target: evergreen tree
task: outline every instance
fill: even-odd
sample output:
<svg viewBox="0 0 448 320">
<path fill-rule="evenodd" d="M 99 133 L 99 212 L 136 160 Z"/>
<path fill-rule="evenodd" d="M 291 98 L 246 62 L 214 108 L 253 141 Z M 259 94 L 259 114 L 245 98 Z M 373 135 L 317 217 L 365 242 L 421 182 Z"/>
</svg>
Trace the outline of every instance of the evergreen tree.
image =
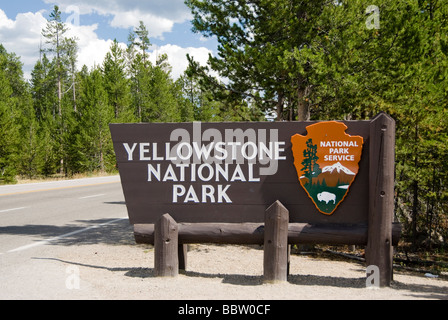
<svg viewBox="0 0 448 320">
<path fill-rule="evenodd" d="M 386 106 L 397 121 L 397 186 L 396 211 L 397 215 L 405 225 L 405 234 L 415 246 L 426 245 L 430 246 L 448 236 L 447 230 L 442 227 L 448 220 L 448 190 L 445 186 L 448 182 L 447 172 L 448 168 L 445 160 L 448 156 L 447 140 L 448 126 L 447 118 L 448 84 L 448 8 L 437 1 L 413 1 L 412 14 L 404 27 L 410 34 L 411 30 L 414 37 L 409 37 L 402 43 L 401 50 L 393 56 L 394 61 L 401 61 L 392 67 L 393 83 L 384 90 L 381 103 Z"/>
<path fill-rule="evenodd" d="M 50 62 L 46 55 L 47 54 L 43 54 L 42 58 L 37 61 L 31 74 L 31 86 L 32 102 L 36 120 L 39 125 L 37 136 L 39 143 L 40 151 L 38 157 L 38 161 L 39 165 L 36 169 L 37 174 L 41 174 L 45 176 L 54 174 L 59 169 L 60 171 L 59 147 L 54 137 L 58 135 L 58 131 L 56 119 L 58 115 L 58 98 L 56 90 L 57 86 L 57 79 L 54 61 Z"/>
<path fill-rule="evenodd" d="M 171 68 L 167 62 L 167 55 L 158 56 L 158 59 L 155 65 L 143 70 L 144 75 L 140 84 L 143 90 L 142 113 L 142 122 L 179 122 L 181 119 L 181 114 L 175 92 L 176 88 L 174 83 L 170 76 L 170 68 Z"/>
<path fill-rule="evenodd" d="M 388 69 L 394 62 L 389 59 L 390 52 L 397 50 L 399 41 L 403 41 L 413 33 L 401 28 L 413 13 L 402 8 L 407 8 L 407 1 L 376 1 L 380 8 L 382 25 L 380 30 L 367 28 L 365 11 L 372 4 L 368 1 L 317 1 L 281 0 L 241 1 L 232 2 L 189 0 L 185 2 L 192 8 L 194 30 L 207 37 L 216 36 L 219 44 L 217 57 L 209 57 L 208 68 L 200 68 L 198 64 L 190 63 L 193 71 L 201 77 L 206 85 L 221 91 L 224 99 L 228 100 L 238 96 L 242 98 L 250 97 L 259 108 L 268 114 L 273 114 L 277 120 L 299 120 L 331 118 L 345 116 L 352 117 L 360 103 L 364 117 L 372 114 L 375 104 L 371 98 L 373 93 L 384 88 Z M 210 71 L 217 72 L 223 79 L 228 79 L 227 84 L 215 81 L 210 76 Z"/>
<path fill-rule="evenodd" d="M 131 84 L 133 101 L 135 106 L 135 113 L 138 121 L 143 122 L 176 122 L 181 121 L 185 110 L 184 101 L 182 98 L 181 86 L 175 83 L 171 77 L 171 67 L 168 63 L 166 54 L 156 57 L 156 63 L 152 64 L 149 59 L 148 51 L 151 45 L 149 38 L 149 32 L 143 22 L 140 22 L 140 26 L 131 32 L 128 39 L 129 43 L 127 52 L 128 58 L 129 73 L 131 78 Z"/>
<path fill-rule="evenodd" d="M 57 83 L 58 97 L 58 113 L 61 117 L 62 113 L 62 100 L 63 90 L 62 85 L 64 70 L 62 59 L 63 51 L 64 35 L 68 30 L 64 23 L 62 22 L 61 17 L 61 12 L 58 6 L 55 5 L 54 8 L 49 17 L 50 18 L 47 22 L 46 28 L 42 31 L 42 35 L 47 39 L 46 43 L 50 45 L 50 47 L 44 51 L 50 52 L 55 54 L 56 64 Z"/>
<path fill-rule="evenodd" d="M 67 68 L 69 75 L 69 85 L 66 86 L 70 88 L 65 92 L 71 91 L 72 93 L 71 101 L 73 105 L 73 110 L 77 113 L 77 99 L 76 90 L 77 86 L 76 79 L 76 73 L 77 75 L 76 67 L 78 52 L 78 46 L 76 38 L 66 38 L 63 45 L 65 53 L 65 64 Z"/>
<path fill-rule="evenodd" d="M 18 136 L 18 129 L 16 121 L 17 114 L 15 109 L 15 105 L 13 97 L 15 93 L 14 92 L 11 84 L 11 80 L 8 76 L 9 70 L 9 66 L 11 63 L 11 55 L 7 53 L 3 46 L 0 44 L 0 129 L 0 184 L 14 182 L 16 178 L 17 170 L 15 163 L 18 157 L 18 149 L 19 145 Z"/>
<path fill-rule="evenodd" d="M 55 140 L 54 142 L 59 160 L 59 173 L 62 175 L 67 174 L 66 167 L 65 158 L 71 155 L 67 152 L 69 140 L 73 126 L 73 112 L 76 111 L 76 96 L 75 71 L 77 47 L 75 38 L 69 39 L 64 36 L 68 29 L 61 19 L 61 12 L 58 6 L 54 6 L 54 10 L 50 14 L 46 27 L 42 31 L 42 35 L 47 39 L 46 44 L 50 46 L 43 51 L 49 52 L 54 54 L 54 69 L 57 81 L 57 95 L 58 103 L 57 114 L 55 114 L 52 122 L 48 118 L 46 123 L 54 122 L 57 132 L 54 136 Z M 73 94 L 73 99 L 64 99 L 65 93 L 72 90 Z M 64 92 L 64 82 L 72 83 L 68 90 Z M 51 136 L 54 126 L 50 126 L 47 131 Z M 68 70 L 71 72 L 71 79 L 67 81 Z"/>
<path fill-rule="evenodd" d="M 132 111 L 130 89 L 130 85 L 129 80 L 126 75 L 126 62 L 125 51 L 120 46 L 117 40 L 114 40 L 109 52 L 106 55 L 102 69 L 104 77 L 104 85 L 108 96 L 109 102 L 113 108 L 116 121 L 125 122 L 132 122 L 134 117 Z"/>
<path fill-rule="evenodd" d="M 105 86 L 105 81 L 102 72 L 99 68 L 95 68 L 89 73 L 84 67 L 80 76 L 80 86 L 82 89 L 78 105 L 78 112 L 75 117 L 77 125 L 74 136 L 72 134 L 73 144 L 72 157 L 74 172 L 99 172 L 112 171 L 115 162 L 112 142 L 109 129 L 109 123 L 114 122 L 115 115 L 113 107 L 108 103 L 108 95 Z"/>
<path fill-rule="evenodd" d="M 23 77 L 22 64 L 17 56 L 13 53 L 8 53 L 2 45 L 0 45 L 0 150 L 0 183 L 7 183 L 14 182 L 17 175 L 30 175 L 34 174 L 34 169 L 35 159 L 38 152 L 37 147 L 37 140 L 34 134 L 37 130 L 37 125 L 34 114 L 31 101 L 30 89 Z"/>
<path fill-rule="evenodd" d="M 145 64 L 146 66 L 146 61 L 148 57 L 147 51 L 148 51 L 151 45 L 151 43 L 149 37 L 149 32 L 143 21 L 139 21 L 139 27 L 135 29 L 134 34 L 135 35 L 130 34 L 130 39 L 133 39 L 132 44 L 138 47 L 141 51 L 142 58 L 144 66 Z"/>
<path fill-rule="evenodd" d="M 224 121 L 264 121 L 265 117 L 261 110 L 257 107 L 253 99 L 247 98 L 243 98 L 237 94 L 233 94 L 229 91 L 224 89 L 222 84 L 216 78 L 206 75 L 209 68 L 201 66 L 188 55 L 186 56 L 189 61 L 189 66 L 182 77 L 184 97 L 186 98 L 187 108 L 193 108 L 194 117 L 196 121 L 209 121 L 213 122 Z"/>
<path fill-rule="evenodd" d="M 307 149 L 303 151 L 304 160 L 302 161 L 303 168 L 300 170 L 303 171 L 305 176 L 308 180 L 308 184 L 312 185 L 313 183 L 313 178 L 318 177 L 321 172 L 321 170 L 317 162 L 319 159 L 317 156 L 317 145 L 313 144 L 313 143 L 312 139 L 310 139 L 306 142 L 307 148 Z"/>
<path fill-rule="evenodd" d="M 39 171 L 42 166 L 42 142 L 39 138 L 40 128 L 40 124 L 37 120 L 34 111 L 33 105 L 31 101 L 31 96 L 29 93 L 22 107 L 19 115 L 20 121 L 19 133 L 21 140 L 19 151 L 20 161 L 17 162 L 18 168 L 18 173 L 23 176 L 27 177 L 31 179 L 38 175 Z"/>
<path fill-rule="evenodd" d="M 309 73 L 312 69 L 308 61 L 295 59 L 292 55 L 297 48 L 303 48 L 310 43 L 315 35 L 313 28 L 323 7 L 328 1 L 315 1 L 311 2 L 283 0 L 241 1 L 232 2 L 224 1 L 206 1 L 186 0 L 187 5 L 192 9 L 194 30 L 202 33 L 205 37 L 216 36 L 219 43 L 218 56 L 209 58 L 209 66 L 211 70 L 218 72 L 221 77 L 229 79 L 229 84 L 225 84 L 212 81 L 212 85 L 221 89 L 222 94 L 227 99 L 241 99 L 252 98 L 259 108 L 270 114 L 274 112 L 278 120 L 287 119 L 295 119 L 296 113 L 299 120 L 306 120 L 308 116 L 308 105 L 306 101 L 314 84 L 309 81 Z M 196 73 L 201 74 L 204 82 L 210 82 L 210 78 L 204 69 L 197 68 L 197 64 L 191 64 Z"/>
<path fill-rule="evenodd" d="M 58 105 L 57 96 L 55 93 L 55 89 L 57 85 L 54 69 L 54 65 L 50 62 L 44 53 L 43 57 L 37 61 L 31 74 L 31 89 L 35 113 L 38 121 L 43 121 L 46 115 L 52 115 L 55 119 L 57 112 Z"/>
</svg>

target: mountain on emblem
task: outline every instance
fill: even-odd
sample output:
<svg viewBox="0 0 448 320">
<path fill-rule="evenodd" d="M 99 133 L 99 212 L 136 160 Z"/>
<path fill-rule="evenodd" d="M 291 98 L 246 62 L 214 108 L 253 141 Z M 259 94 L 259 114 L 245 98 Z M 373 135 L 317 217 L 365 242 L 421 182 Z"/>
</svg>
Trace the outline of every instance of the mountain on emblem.
<svg viewBox="0 0 448 320">
<path fill-rule="evenodd" d="M 356 174 L 347 168 L 345 168 L 341 163 L 337 163 L 331 166 L 328 166 L 322 169 L 322 173 L 318 176 L 317 181 L 318 183 L 323 184 L 324 179 L 326 184 L 328 186 L 334 187 L 338 185 L 340 186 L 345 185 L 350 185 L 356 175 Z"/>
<path fill-rule="evenodd" d="M 304 136 L 297 134 L 291 138 L 295 165 L 301 185 L 321 213 L 328 215 L 332 215 L 340 204 L 347 196 L 350 186 L 354 181 L 359 169 L 359 162 L 361 158 L 363 143 L 363 138 L 359 136 L 351 136 L 345 133 L 347 127 L 344 123 L 331 121 L 318 123 L 307 127 L 308 135 Z"/>
<path fill-rule="evenodd" d="M 337 163 L 331 166 L 328 166 L 323 169 L 322 170 L 323 174 L 324 172 L 328 172 L 333 173 L 336 169 L 336 173 L 338 173 L 338 175 L 341 171 L 344 173 L 348 175 L 357 175 L 351 171 L 347 168 L 345 168 L 341 163 Z"/>
</svg>

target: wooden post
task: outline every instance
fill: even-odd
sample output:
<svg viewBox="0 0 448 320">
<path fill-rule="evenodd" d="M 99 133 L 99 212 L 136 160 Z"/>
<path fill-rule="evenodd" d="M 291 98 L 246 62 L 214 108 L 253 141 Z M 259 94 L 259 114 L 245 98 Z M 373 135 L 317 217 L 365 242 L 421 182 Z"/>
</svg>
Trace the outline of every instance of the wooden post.
<svg viewBox="0 0 448 320">
<path fill-rule="evenodd" d="M 186 244 L 179 244 L 178 247 L 178 252 L 179 266 L 179 270 L 184 271 L 186 271 L 187 265 L 187 261 L 188 245 Z"/>
<path fill-rule="evenodd" d="M 395 154 L 395 121 L 387 115 L 383 113 L 374 118 L 371 123 L 370 128 L 370 152 L 369 205 L 369 214 L 368 235 L 366 251 L 366 258 L 367 266 L 376 266 L 379 270 L 379 287 L 386 287 L 391 286 L 393 267 L 392 227 L 393 221 L 394 199 L 394 176 Z"/>
<path fill-rule="evenodd" d="M 290 274 L 290 270 L 291 258 L 291 245 L 288 245 L 287 256 L 287 278 Z"/>
<path fill-rule="evenodd" d="M 264 251 L 264 282 L 282 282 L 287 281 L 288 257 L 288 237 L 289 211 L 277 200 L 273 205 L 266 210 L 265 217 Z"/>
<path fill-rule="evenodd" d="M 178 226 L 176 222 L 169 214 L 164 214 L 158 221 L 155 226 L 154 239 L 155 252 L 154 273 L 156 277 L 174 277 L 178 276 L 179 270 L 178 245 Z"/>
</svg>

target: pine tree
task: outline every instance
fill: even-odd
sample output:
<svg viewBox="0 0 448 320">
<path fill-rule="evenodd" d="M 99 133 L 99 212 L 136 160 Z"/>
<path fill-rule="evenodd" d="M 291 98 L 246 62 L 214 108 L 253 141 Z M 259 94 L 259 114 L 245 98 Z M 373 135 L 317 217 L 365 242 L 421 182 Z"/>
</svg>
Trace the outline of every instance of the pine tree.
<svg viewBox="0 0 448 320">
<path fill-rule="evenodd" d="M 82 89 L 79 101 L 76 117 L 77 126 L 75 132 L 72 136 L 72 164 L 74 172 L 99 172 L 112 171 L 115 162 L 112 142 L 108 125 L 114 121 L 114 110 L 108 101 L 108 95 L 105 86 L 105 81 L 101 69 L 95 68 L 89 73 L 85 67 L 80 74 L 80 86 Z"/>
<path fill-rule="evenodd" d="M 117 40 L 114 40 L 113 44 L 111 45 L 110 52 L 107 53 L 104 61 L 102 69 L 104 77 L 104 85 L 108 94 L 109 102 L 114 110 L 115 119 L 124 122 L 132 122 L 134 118 L 131 105 L 130 85 L 129 80 L 126 75 L 126 62 L 125 51 L 120 46 Z"/>
<path fill-rule="evenodd" d="M 201 66 L 187 54 L 187 58 L 189 61 L 189 65 L 182 78 L 183 84 L 183 94 L 188 105 L 187 108 L 193 108 L 194 117 L 196 121 L 207 121 L 211 122 L 228 121 L 264 121 L 265 117 L 259 108 L 255 107 L 255 103 L 249 98 L 243 98 L 236 94 L 232 94 L 223 88 L 221 83 L 215 78 L 208 75 L 208 68 Z"/>
<path fill-rule="evenodd" d="M 55 5 L 53 10 L 49 17 L 50 18 L 47 23 L 46 28 L 42 31 L 42 35 L 47 39 L 46 43 L 52 46 L 45 51 L 47 51 L 55 54 L 56 62 L 57 83 L 58 89 L 58 113 L 61 117 L 62 113 L 62 99 L 63 91 L 62 86 L 63 76 L 64 70 L 62 60 L 63 51 L 64 35 L 68 30 L 64 23 L 62 22 L 61 17 L 61 12 L 58 6 Z"/>
<path fill-rule="evenodd" d="M 422 245 L 422 239 L 428 247 L 440 241 L 441 238 L 448 236 L 447 230 L 442 227 L 448 220 L 448 189 L 447 164 L 445 160 L 448 156 L 448 151 L 446 143 L 448 128 L 447 116 L 448 68 L 448 8 L 435 1 L 419 1 L 408 7 L 411 14 L 403 28 L 409 36 L 401 42 L 401 50 L 392 57 L 399 62 L 392 68 L 393 82 L 383 93 L 383 103 L 389 106 L 389 111 L 397 121 L 397 187 L 396 210 L 398 218 L 405 224 L 405 234 L 415 247 Z"/>
<path fill-rule="evenodd" d="M 39 128 L 37 134 L 37 138 L 39 142 L 40 151 L 38 155 L 38 161 L 39 165 L 36 170 L 38 174 L 46 176 L 56 173 L 58 167 L 60 171 L 59 147 L 54 137 L 58 135 L 58 131 L 56 119 L 58 116 L 58 96 L 55 94 L 57 86 L 57 78 L 55 68 L 55 62 L 50 62 L 44 53 L 40 60 L 37 61 L 32 72 L 31 85 L 32 102 L 36 120 L 39 124 Z"/>
<path fill-rule="evenodd" d="M 167 55 L 158 56 L 157 64 L 144 70 L 144 76 L 142 80 L 141 86 L 143 90 L 142 113 L 142 122 L 178 122 L 182 119 L 175 92 L 176 88 L 174 83 L 170 76 L 170 67 L 167 61 Z"/>
<path fill-rule="evenodd" d="M 42 165 L 42 160 L 41 156 L 42 150 L 42 141 L 39 140 L 40 124 L 37 120 L 35 114 L 30 94 L 28 97 L 21 109 L 19 116 L 20 120 L 19 134 L 21 138 L 21 147 L 19 153 L 18 169 L 18 173 L 31 179 L 37 176 Z"/>
<path fill-rule="evenodd" d="M 76 66 L 78 53 L 78 49 L 77 38 L 65 38 L 64 41 L 63 46 L 65 54 L 64 58 L 65 62 L 64 64 L 67 66 L 70 82 L 69 80 L 70 85 L 68 85 L 69 88 L 67 92 L 71 90 L 72 94 L 72 100 L 73 108 L 74 112 L 77 112 L 77 102 L 76 89 L 77 85 L 76 80 L 76 73 L 77 75 Z"/>
<path fill-rule="evenodd" d="M 149 37 L 149 32 L 143 22 L 140 21 L 139 27 L 130 33 L 128 40 L 129 41 L 127 53 L 128 59 L 128 68 L 131 79 L 131 88 L 133 100 L 136 107 L 134 111 L 139 122 L 177 122 L 182 120 L 185 110 L 183 103 L 181 88 L 171 77 L 171 67 L 168 62 L 168 57 L 164 54 L 156 57 L 156 61 L 154 65 L 149 59 L 148 51 L 151 45 Z"/>
<path fill-rule="evenodd" d="M 390 59 L 390 54 L 399 49 L 399 42 L 412 37 L 412 30 L 402 30 L 413 13 L 407 10 L 408 2 L 403 0 L 393 2 L 382 0 L 375 2 L 381 13 L 381 29 L 370 29 L 365 25 L 369 17 L 365 11 L 371 4 L 368 0 L 344 1 L 327 1 L 271 0 L 230 2 L 221 0 L 212 1 L 187 0 L 187 5 L 192 9 L 194 30 L 207 37 L 215 36 L 219 44 L 217 55 L 209 58 L 207 68 L 200 68 L 198 64 L 190 63 L 193 71 L 201 77 L 205 85 L 221 91 L 223 99 L 227 100 L 237 96 L 241 98 L 251 98 L 258 108 L 279 120 L 293 120 L 322 119 L 339 117 L 356 118 L 373 116 L 378 104 L 371 97 L 389 85 L 389 68 L 397 65 L 395 61 Z M 227 83 L 215 81 L 210 75 L 210 71 L 217 72 Z"/>
<path fill-rule="evenodd" d="M 0 43 L 0 183 L 12 183 L 16 181 L 16 175 L 27 172 L 23 169 L 23 164 L 29 160 L 27 152 L 29 151 L 28 137 L 24 133 L 29 128 L 34 125 L 29 123 L 34 119 L 33 112 L 27 113 L 32 108 L 29 88 L 23 77 L 22 64 L 17 56 L 13 53 L 8 53 L 4 47 Z"/>
<path fill-rule="evenodd" d="M 303 152 L 304 159 L 302 163 L 303 167 L 300 171 L 303 171 L 305 176 L 308 180 L 308 184 L 312 185 L 313 183 L 313 178 L 318 177 L 321 172 L 321 170 L 317 162 L 319 159 L 317 156 L 317 145 L 313 144 L 313 143 L 312 139 L 310 139 L 306 142 L 307 148 Z"/>
<path fill-rule="evenodd" d="M 226 99 L 251 98 L 258 107 L 268 114 L 274 113 L 278 120 L 288 119 L 293 120 L 297 116 L 298 120 L 306 120 L 309 116 L 307 99 L 311 92 L 313 85 L 309 80 L 312 67 L 309 62 L 295 58 L 293 54 L 297 48 L 304 48 L 317 35 L 313 27 L 316 23 L 323 6 L 330 2 L 324 0 L 308 2 L 283 0 L 242 1 L 233 2 L 223 1 L 205 1 L 187 0 L 187 5 L 192 9 L 194 30 L 202 33 L 205 37 L 216 36 L 219 43 L 217 56 L 209 58 L 209 66 L 211 70 L 219 73 L 221 77 L 230 80 L 228 84 L 211 81 L 211 85 L 221 90 Z M 195 72 L 203 75 L 203 81 L 210 83 L 210 77 L 196 65 Z"/>
<path fill-rule="evenodd" d="M 16 169 L 14 165 L 14 162 L 17 157 L 17 138 L 18 134 L 16 125 L 15 124 L 15 116 L 11 98 L 13 92 L 8 79 L 6 75 L 7 61 L 6 51 L 3 46 L 0 46 L 0 129 L 0 184 L 5 183 L 10 183 L 15 181 Z"/>
<path fill-rule="evenodd" d="M 134 38 L 132 44 L 136 46 L 141 50 L 142 54 L 142 56 L 143 64 L 146 65 L 146 61 L 148 57 L 147 51 L 148 51 L 151 46 L 151 43 L 149 37 L 149 31 L 148 31 L 146 26 L 143 21 L 139 21 L 139 27 L 134 30 L 134 36 L 130 36 Z"/>
<path fill-rule="evenodd" d="M 31 89 L 35 113 L 38 121 L 43 121 L 46 115 L 52 115 L 55 119 L 57 112 L 58 104 L 57 97 L 54 93 L 57 83 L 54 70 L 54 65 L 47 58 L 46 54 L 43 54 L 43 57 L 37 61 L 31 74 Z"/>
<path fill-rule="evenodd" d="M 54 117 L 54 122 L 58 131 L 55 137 L 55 143 L 58 151 L 59 163 L 59 173 L 62 175 L 67 174 L 66 167 L 65 158 L 71 155 L 67 152 L 68 147 L 67 143 L 74 125 L 73 120 L 73 112 L 76 111 L 76 96 L 75 71 L 77 46 L 75 38 L 69 39 L 64 36 L 68 29 L 62 21 L 60 8 L 55 5 L 53 10 L 50 15 L 46 27 L 42 31 L 42 35 L 47 39 L 46 44 L 50 46 L 43 51 L 54 54 L 55 64 L 54 68 L 57 80 L 57 94 L 58 104 L 57 113 Z M 71 79 L 67 81 L 71 84 L 68 90 L 64 92 L 64 83 L 68 80 L 66 79 L 69 69 L 71 73 Z M 74 99 L 64 99 L 65 93 L 72 90 Z"/>
</svg>

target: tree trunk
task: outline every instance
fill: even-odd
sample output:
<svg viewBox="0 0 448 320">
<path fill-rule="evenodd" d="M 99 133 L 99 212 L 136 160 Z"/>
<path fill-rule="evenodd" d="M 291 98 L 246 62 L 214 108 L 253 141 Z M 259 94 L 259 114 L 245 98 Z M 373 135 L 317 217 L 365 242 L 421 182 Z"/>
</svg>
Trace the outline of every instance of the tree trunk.
<svg viewBox="0 0 448 320">
<path fill-rule="evenodd" d="M 72 89 L 73 95 L 74 111 L 75 113 L 77 112 L 76 95 L 76 81 L 75 68 L 76 67 L 72 66 L 72 85 L 73 85 Z"/>
<path fill-rule="evenodd" d="M 59 39 L 59 32 L 57 32 L 56 37 L 56 42 L 57 62 L 57 67 L 58 87 L 58 112 L 59 116 L 62 116 L 62 89 L 61 70 L 60 52 Z"/>
<path fill-rule="evenodd" d="M 298 121 L 308 121 L 309 119 L 309 113 L 308 104 L 305 100 L 305 95 L 306 89 L 301 87 L 299 87 L 297 91 L 298 114 Z"/>
<path fill-rule="evenodd" d="M 417 223 L 419 206 L 419 202 L 418 198 L 419 194 L 419 182 L 416 180 L 414 180 L 412 185 L 413 189 L 413 194 L 412 217 L 412 244 L 415 248 L 416 244 L 417 238 Z M 414 154 L 414 166 L 416 170 L 418 167 L 418 144 L 417 144 L 419 136 L 418 123 L 415 126 L 415 144 L 414 149 L 415 147 Z"/>
<path fill-rule="evenodd" d="M 281 91 L 279 91 L 278 94 L 278 100 L 276 108 L 277 117 L 276 121 L 282 121 L 284 120 L 283 116 L 284 98 L 284 93 Z"/>
</svg>

